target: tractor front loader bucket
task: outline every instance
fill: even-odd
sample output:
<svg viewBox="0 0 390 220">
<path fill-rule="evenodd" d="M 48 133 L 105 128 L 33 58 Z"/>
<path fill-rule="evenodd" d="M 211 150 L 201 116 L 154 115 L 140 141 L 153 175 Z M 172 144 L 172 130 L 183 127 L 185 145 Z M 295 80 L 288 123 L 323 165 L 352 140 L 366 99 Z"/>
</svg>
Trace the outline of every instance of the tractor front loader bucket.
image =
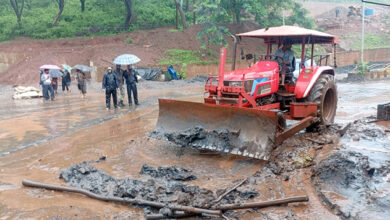
<svg viewBox="0 0 390 220">
<path fill-rule="evenodd" d="M 260 159 L 268 160 L 275 143 L 275 138 L 277 133 L 278 121 L 277 112 L 243 108 L 199 103 L 183 101 L 159 99 L 159 118 L 155 129 L 152 133 L 152 136 L 158 139 L 168 140 L 184 147 L 191 147 L 197 149 L 201 149 L 233 154 Z"/>
</svg>

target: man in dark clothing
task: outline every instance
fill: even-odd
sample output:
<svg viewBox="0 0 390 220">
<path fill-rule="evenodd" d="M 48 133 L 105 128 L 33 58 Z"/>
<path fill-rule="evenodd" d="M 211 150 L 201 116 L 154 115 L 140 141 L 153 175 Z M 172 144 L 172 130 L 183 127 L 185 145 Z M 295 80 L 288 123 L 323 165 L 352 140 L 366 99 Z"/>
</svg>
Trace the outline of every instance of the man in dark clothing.
<svg viewBox="0 0 390 220">
<path fill-rule="evenodd" d="M 66 89 L 69 94 L 71 91 L 70 87 L 71 83 L 71 77 L 69 72 L 66 68 L 65 71 L 62 77 L 62 90 L 64 93 L 65 89 Z"/>
<path fill-rule="evenodd" d="M 132 104 L 131 92 L 133 92 L 134 100 L 135 104 L 138 105 L 139 105 L 137 92 L 137 88 L 136 83 L 138 83 L 137 75 L 138 75 L 134 70 L 130 64 L 129 66 L 128 64 L 127 69 L 124 73 L 123 77 L 126 79 L 127 89 L 128 98 L 129 106 L 133 105 Z"/>
<path fill-rule="evenodd" d="M 106 90 L 106 109 L 109 110 L 110 108 L 110 102 L 111 96 L 112 96 L 115 109 L 116 107 L 117 109 L 117 88 L 119 87 L 119 83 L 116 75 L 112 72 L 112 68 L 110 67 L 108 67 L 108 72 L 105 74 L 103 79 L 102 88 Z"/>
<path fill-rule="evenodd" d="M 124 85 L 123 75 L 124 71 L 121 69 L 121 65 L 116 65 L 116 70 L 115 68 L 114 72 L 118 80 L 119 84 L 119 90 L 117 94 L 118 102 L 119 100 L 119 105 L 120 107 L 124 107 L 125 106 L 123 102 L 124 100 L 125 93 L 124 92 L 124 88 L 123 83 Z"/>
</svg>

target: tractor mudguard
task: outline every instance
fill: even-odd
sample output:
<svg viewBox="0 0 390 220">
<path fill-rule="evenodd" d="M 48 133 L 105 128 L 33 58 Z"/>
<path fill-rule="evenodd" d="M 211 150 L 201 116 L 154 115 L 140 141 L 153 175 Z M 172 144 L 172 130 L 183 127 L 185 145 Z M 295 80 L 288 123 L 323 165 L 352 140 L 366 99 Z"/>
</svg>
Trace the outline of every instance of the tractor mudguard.
<svg viewBox="0 0 390 220">
<path fill-rule="evenodd" d="M 297 95 L 295 97 L 298 99 L 305 98 L 307 97 L 310 91 L 313 87 L 316 81 L 317 81 L 321 74 L 329 74 L 334 75 L 334 70 L 329 66 L 325 66 L 317 67 L 319 66 L 315 66 L 313 67 L 309 67 L 302 69 L 302 70 L 298 78 L 295 87 L 295 91 L 293 92 Z"/>
</svg>

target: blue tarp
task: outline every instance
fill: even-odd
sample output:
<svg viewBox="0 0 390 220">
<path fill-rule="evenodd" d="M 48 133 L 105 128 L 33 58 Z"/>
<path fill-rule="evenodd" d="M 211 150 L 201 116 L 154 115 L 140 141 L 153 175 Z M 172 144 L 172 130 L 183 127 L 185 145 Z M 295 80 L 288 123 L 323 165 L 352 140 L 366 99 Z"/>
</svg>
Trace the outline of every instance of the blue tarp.
<svg viewBox="0 0 390 220">
<path fill-rule="evenodd" d="M 179 80 L 178 75 L 177 77 L 176 71 L 172 68 L 174 67 L 170 66 L 168 67 L 168 71 L 170 74 L 172 79 L 175 80 Z"/>
</svg>

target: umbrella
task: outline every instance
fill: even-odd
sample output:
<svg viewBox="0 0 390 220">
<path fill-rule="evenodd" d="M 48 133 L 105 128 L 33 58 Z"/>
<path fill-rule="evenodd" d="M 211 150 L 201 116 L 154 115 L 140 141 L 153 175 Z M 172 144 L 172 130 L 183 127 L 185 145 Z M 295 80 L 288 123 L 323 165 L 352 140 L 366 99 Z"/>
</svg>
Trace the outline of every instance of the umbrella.
<svg viewBox="0 0 390 220">
<path fill-rule="evenodd" d="M 76 65 L 71 69 L 73 70 L 77 70 L 77 69 L 83 72 L 90 72 L 91 70 L 91 68 L 87 66 L 83 65 L 78 65 L 80 64 Z"/>
<path fill-rule="evenodd" d="M 66 70 L 71 71 L 72 67 L 70 65 L 66 64 L 62 64 L 62 67 Z"/>
<path fill-rule="evenodd" d="M 42 65 L 40 68 L 41 70 L 45 69 L 54 70 L 60 70 L 61 68 L 55 65 L 54 65 L 44 64 L 46 65 Z"/>
<path fill-rule="evenodd" d="M 113 62 L 114 64 L 121 65 L 129 65 L 134 64 L 140 61 L 140 60 L 141 59 L 136 56 L 132 54 L 125 54 L 118 56 Z"/>
<path fill-rule="evenodd" d="M 49 73 L 53 78 L 58 78 L 64 75 L 63 74 L 60 70 L 55 69 L 51 69 L 50 68 Z"/>
</svg>

